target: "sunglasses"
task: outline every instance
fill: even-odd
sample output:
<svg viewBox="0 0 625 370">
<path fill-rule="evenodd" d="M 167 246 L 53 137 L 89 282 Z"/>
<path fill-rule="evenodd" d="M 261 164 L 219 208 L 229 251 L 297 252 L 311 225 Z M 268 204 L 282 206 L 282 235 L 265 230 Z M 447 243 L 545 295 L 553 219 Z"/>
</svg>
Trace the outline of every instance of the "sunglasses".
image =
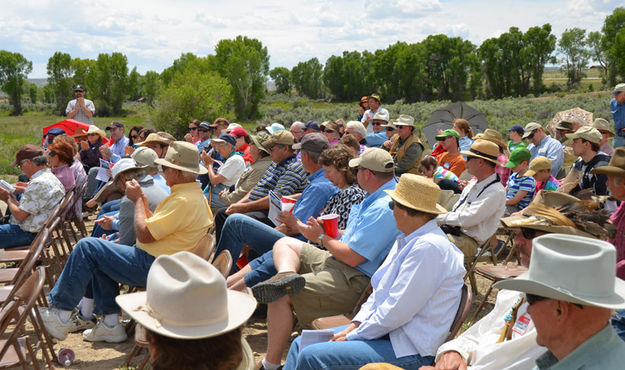
<svg viewBox="0 0 625 370">
<path fill-rule="evenodd" d="M 198 128 L 196 127 L 189 127 L 189 131 L 198 130 Z"/>
<path fill-rule="evenodd" d="M 380 122 L 379 122 L 373 122 L 372 125 L 375 126 L 380 126 L 384 124 Z"/>
<path fill-rule="evenodd" d="M 386 130 L 389 131 L 393 131 L 396 129 L 392 127 L 387 127 Z"/>
<path fill-rule="evenodd" d="M 49 151 L 49 157 L 54 157 L 58 155 L 56 153 L 51 151 L 50 153 Z"/>
<path fill-rule="evenodd" d="M 526 293 L 525 296 L 526 296 L 526 300 L 530 306 L 540 301 L 548 299 L 548 298 L 532 294 Z"/>
<path fill-rule="evenodd" d="M 532 139 L 534 136 L 536 132 L 537 131 L 533 131 L 527 138 L 528 139 Z"/>
<path fill-rule="evenodd" d="M 333 133 L 337 132 L 335 130 L 327 129 L 323 129 L 320 131 L 329 133 Z"/>
<path fill-rule="evenodd" d="M 99 136 L 99 135 L 94 133 L 91 133 L 87 134 L 87 136 Z"/>
<path fill-rule="evenodd" d="M 394 210 L 394 205 L 395 205 L 394 201 L 390 200 L 392 201 L 389 201 L 388 205 L 391 210 Z"/>
<path fill-rule="evenodd" d="M 140 135 L 131 135 L 131 138 L 134 140 L 140 137 L 138 136 Z"/>
</svg>

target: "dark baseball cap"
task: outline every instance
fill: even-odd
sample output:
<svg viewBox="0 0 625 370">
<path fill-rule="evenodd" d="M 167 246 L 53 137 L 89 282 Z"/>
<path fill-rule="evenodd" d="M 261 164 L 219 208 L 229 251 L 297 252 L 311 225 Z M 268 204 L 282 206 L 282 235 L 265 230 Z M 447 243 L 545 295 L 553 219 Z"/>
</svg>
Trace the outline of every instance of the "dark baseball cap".
<svg viewBox="0 0 625 370">
<path fill-rule="evenodd" d="M 40 156 L 44 154 L 43 149 L 39 146 L 31 144 L 27 144 L 19 148 L 16 154 L 16 160 L 11 163 L 11 166 L 16 166 L 22 162 L 23 160 L 30 159 Z"/>
<path fill-rule="evenodd" d="M 198 127 L 200 129 L 207 130 L 211 130 L 213 128 L 209 122 L 203 121 L 205 122 L 201 122 Z"/>
<path fill-rule="evenodd" d="M 320 153 L 327 148 L 328 148 L 329 144 L 327 137 L 321 133 L 311 133 L 303 136 L 301 142 L 297 143 L 292 146 L 293 149 L 300 149 L 306 152 L 315 153 Z"/>
<path fill-rule="evenodd" d="M 320 131 L 320 129 L 319 125 L 317 121 L 312 120 L 310 121 L 309 121 L 305 124 L 305 128 L 306 130 L 311 129 L 316 131 Z"/>
<path fill-rule="evenodd" d="M 46 136 L 56 136 L 67 133 L 63 129 L 58 127 L 54 127 L 54 128 L 49 129 L 46 134 Z"/>
<path fill-rule="evenodd" d="M 236 138 L 233 136 L 227 133 L 223 133 L 217 138 L 212 140 L 212 141 L 217 142 L 223 142 L 233 145 L 231 146 L 236 146 Z"/>
<path fill-rule="evenodd" d="M 124 128 L 124 125 L 119 121 L 112 121 L 106 128 L 106 130 L 110 130 L 112 128 Z"/>
<path fill-rule="evenodd" d="M 514 131 L 521 135 L 525 134 L 524 133 L 524 129 L 523 126 L 519 125 L 520 124 L 516 124 L 511 127 L 512 128 L 507 129 L 507 131 Z"/>
<path fill-rule="evenodd" d="M 81 85 L 76 85 L 73 90 L 74 92 L 76 91 L 80 91 L 84 92 L 85 90 L 85 88 Z"/>
</svg>

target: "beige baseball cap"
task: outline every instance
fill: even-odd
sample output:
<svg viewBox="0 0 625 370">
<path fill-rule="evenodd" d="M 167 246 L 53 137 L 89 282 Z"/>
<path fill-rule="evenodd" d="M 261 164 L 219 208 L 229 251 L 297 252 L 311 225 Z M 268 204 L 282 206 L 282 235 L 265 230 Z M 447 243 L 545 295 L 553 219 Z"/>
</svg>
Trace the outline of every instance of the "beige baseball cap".
<svg viewBox="0 0 625 370">
<path fill-rule="evenodd" d="M 548 158 L 544 156 L 538 156 L 535 158 L 530 162 L 529 169 L 525 172 L 524 176 L 534 176 L 538 171 L 545 170 L 550 170 L 551 168 L 551 160 Z"/>
<path fill-rule="evenodd" d="M 386 151 L 382 149 L 378 148 L 369 148 L 364 151 L 360 157 L 352 159 L 348 162 L 350 167 L 356 167 L 360 166 L 372 171 L 381 172 L 394 172 L 394 163 L 393 159 L 390 154 Z"/>
<path fill-rule="evenodd" d="M 288 145 L 290 146 L 294 144 L 294 137 L 292 133 L 286 130 L 281 130 L 276 132 L 267 140 L 262 143 L 263 147 L 270 148 L 279 144 L 284 145 Z"/>
<path fill-rule="evenodd" d="M 525 132 L 523 136 L 521 137 L 524 139 L 531 135 L 535 130 L 543 127 L 538 123 L 534 122 L 530 122 L 525 126 L 524 131 Z"/>
<path fill-rule="evenodd" d="M 602 136 L 600 132 L 597 129 L 590 126 L 581 126 L 578 130 L 571 134 L 566 134 L 567 139 L 581 139 L 589 141 L 593 143 L 598 144 L 601 142 Z"/>
</svg>

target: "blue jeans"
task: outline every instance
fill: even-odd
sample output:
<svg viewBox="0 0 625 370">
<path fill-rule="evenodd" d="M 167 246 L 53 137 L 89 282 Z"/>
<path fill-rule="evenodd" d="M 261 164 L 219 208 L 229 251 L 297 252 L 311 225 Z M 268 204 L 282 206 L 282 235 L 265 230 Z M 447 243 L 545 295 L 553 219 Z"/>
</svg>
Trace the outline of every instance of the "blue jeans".
<svg viewBox="0 0 625 370">
<path fill-rule="evenodd" d="M 244 276 L 244 280 L 247 287 L 252 287 L 259 283 L 267 280 L 274 276 L 277 272 L 274 265 L 273 258 L 273 252 L 272 250 L 263 254 L 257 258 L 249 261 L 249 265 L 253 270 Z"/>
<path fill-rule="evenodd" d="M 621 310 L 616 310 L 615 314 L 612 316 L 611 320 L 611 324 L 612 326 L 615 330 L 618 336 L 623 340 L 625 340 L 625 309 L 619 309 Z"/>
<path fill-rule="evenodd" d="M 66 264 L 58 280 L 50 293 L 49 298 L 51 305 L 63 310 L 73 310 L 88 290 L 88 287 L 91 283 L 97 314 L 111 314 L 121 312 L 115 301 L 115 297 L 119 294 L 119 283 L 142 287 L 146 287 L 147 274 L 155 258 L 146 252 L 134 246 L 127 246 L 96 238 L 88 237 L 80 240 L 70 255 Z"/>
<path fill-rule="evenodd" d="M 101 207 L 96 218 L 96 219 L 101 217 L 103 215 L 114 211 L 118 211 L 120 210 L 120 206 L 121 198 L 117 199 L 104 203 Z"/>
<path fill-rule="evenodd" d="M 29 245 L 36 237 L 37 233 L 32 233 L 24 231 L 18 225 L 10 224 L 0 225 L 0 248 L 6 248 Z"/>
<path fill-rule="evenodd" d="M 255 219 L 242 214 L 233 214 L 228 216 L 224 224 L 217 247 L 216 256 L 223 250 L 229 250 L 234 260 L 237 260 L 241 252 L 243 245 L 246 244 L 257 253 L 262 254 L 272 250 L 274 243 L 279 239 L 286 235 L 265 224 Z"/>
<path fill-rule="evenodd" d="M 304 348 L 300 354 L 299 349 L 301 337 L 295 338 L 289 350 L 284 369 L 310 370 L 319 369 L 358 369 L 368 363 L 389 363 L 404 369 L 419 369 L 419 367 L 434 364 L 434 356 L 422 357 L 418 355 L 413 355 L 396 358 L 389 338 L 386 334 L 383 338 L 372 340 L 363 340 L 317 343 Z M 346 326 L 334 328 L 335 333 L 342 331 Z"/>
<path fill-rule="evenodd" d="M 102 228 L 99 224 L 94 224 L 94 226 L 92 232 L 92 237 L 101 237 L 103 234 L 110 235 L 118 231 L 116 230 L 106 230 Z M 105 213 L 100 212 L 100 213 L 96 219 L 100 219 L 104 216 L 111 216 L 118 215 L 119 211 L 113 211 Z"/>
<path fill-rule="evenodd" d="M 613 142 L 613 146 L 614 148 L 621 147 L 625 146 L 625 137 L 619 136 L 618 135 L 614 137 Z"/>
<path fill-rule="evenodd" d="M 210 208 L 222 208 L 227 206 L 219 197 L 219 193 L 223 190 L 230 188 L 222 184 L 213 185 L 209 184 L 204 190 L 204 194 L 206 198 L 210 203 Z"/>
</svg>

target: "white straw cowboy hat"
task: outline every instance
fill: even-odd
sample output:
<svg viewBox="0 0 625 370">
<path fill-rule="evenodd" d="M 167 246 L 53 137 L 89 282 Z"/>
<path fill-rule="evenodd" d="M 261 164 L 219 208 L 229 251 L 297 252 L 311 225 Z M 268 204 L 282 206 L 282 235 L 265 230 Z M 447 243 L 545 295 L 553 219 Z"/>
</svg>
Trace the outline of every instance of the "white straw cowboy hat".
<svg viewBox="0 0 625 370">
<path fill-rule="evenodd" d="M 413 116 L 401 114 L 398 118 L 398 119 L 392 122 L 396 126 L 409 126 L 416 127 L 415 124 Z"/>
<path fill-rule="evenodd" d="M 174 141 L 169 146 L 169 147 L 164 159 L 159 158 L 153 161 L 157 164 L 168 167 L 197 174 L 207 174 L 207 169 L 199 164 L 199 152 L 196 146 L 190 143 L 182 141 Z"/>
<path fill-rule="evenodd" d="M 102 130 L 96 126 L 94 125 L 90 125 L 88 130 L 86 133 L 86 135 L 92 134 L 96 134 L 100 136 L 102 138 L 106 138 L 106 134 L 104 130 Z"/>
<path fill-rule="evenodd" d="M 400 178 L 398 183 L 394 190 L 383 190 L 396 202 L 404 206 L 415 210 L 432 214 L 440 214 L 447 213 L 446 209 L 437 203 L 441 189 L 431 180 L 419 175 L 413 174 L 403 174 Z"/>
<path fill-rule="evenodd" d="M 214 337 L 238 328 L 248 320 L 256 308 L 256 300 L 248 294 L 227 289 L 225 280 L 218 270 L 205 260 L 194 254 L 185 251 L 170 255 L 161 255 L 153 263 L 148 273 L 146 291 L 116 296 L 116 301 L 120 307 L 145 328 L 153 332 L 169 337 L 180 339 L 196 339 Z"/>
<path fill-rule="evenodd" d="M 625 308 L 625 281 L 617 278 L 615 273 L 616 259 L 616 251 L 613 245 L 607 242 L 592 238 L 571 235 L 549 234 L 534 238 L 529 270 L 516 278 L 502 281 L 495 284 L 495 288 L 519 291 L 543 297 L 584 305 L 596 306 L 611 309 L 618 309 Z"/>
</svg>

